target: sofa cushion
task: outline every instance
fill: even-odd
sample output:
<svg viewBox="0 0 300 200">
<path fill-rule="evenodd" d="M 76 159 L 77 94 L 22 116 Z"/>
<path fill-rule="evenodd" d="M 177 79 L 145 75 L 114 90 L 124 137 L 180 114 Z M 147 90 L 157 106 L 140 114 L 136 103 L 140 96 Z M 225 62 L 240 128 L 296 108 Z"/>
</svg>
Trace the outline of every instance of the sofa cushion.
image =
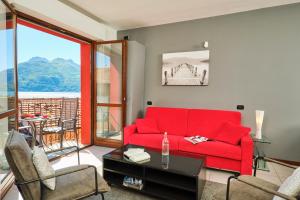
<svg viewBox="0 0 300 200">
<path fill-rule="evenodd" d="M 239 146 L 229 144 L 222 142 L 214 141 L 202 142 L 197 144 L 193 144 L 187 141 L 182 138 L 179 142 L 179 149 L 182 151 L 200 154 L 202 155 L 206 155 L 220 157 L 238 160 L 241 160 L 241 147 Z"/>
<path fill-rule="evenodd" d="M 156 149 L 161 149 L 162 147 L 163 134 L 132 134 L 129 140 L 130 145 L 131 144 L 133 144 Z M 179 136 L 169 135 L 168 134 L 169 145 L 169 149 L 172 150 L 178 150 L 178 141 L 184 137 Z"/>
<path fill-rule="evenodd" d="M 188 109 L 178 108 L 173 108 L 153 107 L 148 107 L 147 110 L 145 118 L 151 118 L 156 119 L 158 124 L 158 128 L 160 132 L 166 132 L 169 134 L 167 135 L 172 135 L 185 136 L 187 131 L 187 129 Z"/>
<path fill-rule="evenodd" d="M 145 119 L 136 119 L 136 122 L 138 133 L 160 133 L 160 131 L 158 129 L 156 120 L 151 118 L 147 118 Z"/>
<path fill-rule="evenodd" d="M 244 127 L 240 125 L 233 124 L 229 122 L 227 122 L 220 126 L 220 127 L 218 131 L 218 135 L 214 138 L 218 141 L 221 141 L 227 143 L 235 145 L 239 144 L 240 141 L 242 137 L 248 135 L 251 129 L 247 127 Z"/>
<path fill-rule="evenodd" d="M 187 136 L 191 136 L 198 135 L 207 137 L 211 139 L 213 139 L 216 137 L 219 127 L 226 121 L 239 125 L 241 122 L 241 114 L 240 112 L 232 111 L 214 110 L 198 109 L 191 109 L 189 110 L 188 119 L 188 125 Z"/>
</svg>

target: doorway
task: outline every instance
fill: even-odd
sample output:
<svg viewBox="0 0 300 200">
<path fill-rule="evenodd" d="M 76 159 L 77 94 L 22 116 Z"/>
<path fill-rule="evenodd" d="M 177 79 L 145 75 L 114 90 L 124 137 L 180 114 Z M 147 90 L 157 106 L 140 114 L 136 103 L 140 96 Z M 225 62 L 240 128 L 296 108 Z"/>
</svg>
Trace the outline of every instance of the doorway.
<svg viewBox="0 0 300 200">
<path fill-rule="evenodd" d="M 28 115 L 33 115 L 40 114 L 49 118 L 45 126 L 50 127 L 55 126 L 59 117 L 63 99 L 65 98 L 77 99 L 77 108 L 76 129 L 79 139 L 79 145 L 81 148 L 91 144 L 91 71 L 91 60 L 92 44 L 73 36 L 61 33 L 48 27 L 47 24 L 38 24 L 35 18 L 20 15 L 17 19 L 18 45 L 18 89 L 19 93 L 18 97 L 20 117 Z M 43 146 L 50 150 L 54 149 L 59 147 L 59 138 L 57 134 L 50 134 L 43 136 Z M 70 131 L 65 134 L 64 141 L 64 146 L 73 146 L 76 144 L 74 132 Z"/>
<path fill-rule="evenodd" d="M 116 40 L 114 41 L 103 41 L 95 43 L 95 53 L 94 78 L 95 76 L 94 84 L 95 88 L 94 106 L 95 120 L 94 143 L 98 145 L 114 147 L 120 147 L 123 143 L 123 129 L 125 125 L 126 117 L 126 87 L 127 41 L 125 40 Z"/>
</svg>

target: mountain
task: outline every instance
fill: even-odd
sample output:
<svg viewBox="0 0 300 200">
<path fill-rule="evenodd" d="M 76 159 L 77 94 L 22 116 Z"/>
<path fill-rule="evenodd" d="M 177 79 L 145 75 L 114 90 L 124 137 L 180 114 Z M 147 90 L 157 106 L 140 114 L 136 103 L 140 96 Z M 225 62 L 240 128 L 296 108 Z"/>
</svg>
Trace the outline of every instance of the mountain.
<svg viewBox="0 0 300 200">
<path fill-rule="evenodd" d="M 24 92 L 80 92 L 80 66 L 71 60 L 61 58 L 57 58 L 51 61 L 45 58 L 39 57 L 34 57 L 29 60 L 25 62 L 18 64 L 18 83 L 19 91 Z"/>
</svg>

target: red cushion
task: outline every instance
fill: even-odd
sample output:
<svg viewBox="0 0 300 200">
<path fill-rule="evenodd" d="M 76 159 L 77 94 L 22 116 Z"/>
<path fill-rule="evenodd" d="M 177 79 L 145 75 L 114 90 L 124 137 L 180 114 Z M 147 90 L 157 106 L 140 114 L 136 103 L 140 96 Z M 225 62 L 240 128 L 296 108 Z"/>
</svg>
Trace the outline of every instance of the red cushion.
<svg viewBox="0 0 300 200">
<path fill-rule="evenodd" d="M 159 131 L 168 133 L 168 135 L 172 135 L 185 136 L 187 131 L 187 129 L 188 109 L 178 108 L 173 108 L 153 107 L 148 107 L 147 110 L 145 118 L 152 118 L 157 120 L 158 127 Z"/>
<path fill-rule="evenodd" d="M 146 118 L 148 119 L 136 119 L 136 122 L 138 133 L 160 133 L 160 131 L 158 129 L 156 120 L 151 118 Z"/>
<path fill-rule="evenodd" d="M 130 145 L 131 144 L 133 144 L 151 148 L 157 149 L 161 150 L 162 146 L 163 134 L 132 134 L 129 140 Z M 180 136 L 168 135 L 169 145 L 169 149 L 172 150 L 178 150 L 178 141 L 183 138 Z"/>
<path fill-rule="evenodd" d="M 187 135 L 190 136 L 199 135 L 207 137 L 213 139 L 215 138 L 218 132 L 219 126 L 225 122 L 223 121 L 228 121 L 232 123 L 240 125 L 241 123 L 241 114 L 240 112 L 232 111 L 214 110 L 196 109 L 191 109 L 189 110 L 188 121 L 188 128 Z"/>
<path fill-rule="evenodd" d="M 203 155 L 220 157 L 233 159 L 237 160 L 241 160 L 241 147 L 239 146 L 229 144 L 222 142 L 214 141 L 202 142 L 197 144 L 193 144 L 183 139 L 182 138 L 179 142 L 179 149 L 182 151 L 200 154 Z"/>
<path fill-rule="evenodd" d="M 247 127 L 244 127 L 240 125 L 233 124 L 229 122 L 226 122 L 221 125 L 219 129 L 218 134 L 215 139 L 215 140 L 224 142 L 235 145 L 239 144 L 240 141 L 242 137 L 248 135 L 251 129 Z"/>
</svg>

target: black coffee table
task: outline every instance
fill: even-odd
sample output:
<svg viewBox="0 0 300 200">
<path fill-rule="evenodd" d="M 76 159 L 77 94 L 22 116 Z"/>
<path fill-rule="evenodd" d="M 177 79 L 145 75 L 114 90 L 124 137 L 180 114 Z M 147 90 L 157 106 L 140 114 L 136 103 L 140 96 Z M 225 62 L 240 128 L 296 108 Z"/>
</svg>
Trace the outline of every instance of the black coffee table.
<svg viewBox="0 0 300 200">
<path fill-rule="evenodd" d="M 170 153 L 168 169 L 164 169 L 162 166 L 162 160 L 161 153 L 162 152 L 147 148 L 144 150 L 151 155 L 151 161 L 141 164 L 130 162 L 123 158 L 123 152 L 127 150 L 130 147 L 136 147 L 143 148 L 143 147 L 132 145 L 128 145 L 115 150 L 103 156 L 103 177 L 109 184 L 136 191 L 162 199 L 175 200 L 200 200 L 205 183 L 205 161 L 203 157 L 195 157 L 179 152 L 172 152 Z M 136 190 L 123 186 L 123 180 L 125 176 L 128 176 L 144 180 L 143 181 L 144 186 L 142 190 Z"/>
</svg>

